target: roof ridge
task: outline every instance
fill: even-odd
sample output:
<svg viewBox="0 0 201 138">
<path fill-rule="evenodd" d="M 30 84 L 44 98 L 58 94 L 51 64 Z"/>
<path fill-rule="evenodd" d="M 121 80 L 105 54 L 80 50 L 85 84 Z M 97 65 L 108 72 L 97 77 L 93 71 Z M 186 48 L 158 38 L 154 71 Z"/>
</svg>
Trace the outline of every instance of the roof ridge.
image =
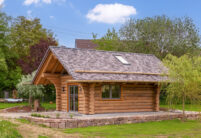
<svg viewBox="0 0 201 138">
<path fill-rule="evenodd" d="M 57 46 L 59 47 L 52 46 L 48 46 L 51 48 L 59 48 L 72 49 L 77 50 L 81 50 L 85 51 L 83 50 L 88 51 L 93 51 L 102 52 L 115 53 L 119 53 L 126 54 L 124 53 L 131 54 L 144 55 L 148 56 L 152 56 L 156 57 L 156 56 L 152 54 L 138 53 L 129 52 L 115 51 L 107 51 L 103 50 L 89 49 L 76 48 L 72 48 L 64 46 Z"/>
</svg>

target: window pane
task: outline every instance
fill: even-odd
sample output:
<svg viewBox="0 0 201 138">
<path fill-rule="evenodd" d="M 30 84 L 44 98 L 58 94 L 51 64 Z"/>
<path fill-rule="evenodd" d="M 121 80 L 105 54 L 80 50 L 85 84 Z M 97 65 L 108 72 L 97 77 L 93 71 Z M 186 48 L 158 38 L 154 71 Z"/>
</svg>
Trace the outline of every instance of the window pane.
<svg viewBox="0 0 201 138">
<path fill-rule="evenodd" d="M 130 64 L 121 56 L 115 56 L 118 60 L 124 64 Z"/>
<path fill-rule="evenodd" d="M 75 94 L 78 94 L 78 86 L 74 86 L 75 90 Z"/>
<path fill-rule="evenodd" d="M 110 96 L 109 97 L 110 93 L 109 85 L 103 85 L 102 88 L 102 98 L 109 98 Z"/>
<path fill-rule="evenodd" d="M 112 98 L 120 98 L 120 93 L 121 89 L 120 91 L 120 85 L 113 85 L 111 86 L 112 92 Z"/>
<path fill-rule="evenodd" d="M 68 86 L 70 87 L 70 94 L 73 94 L 74 92 L 74 90 L 72 86 Z"/>
</svg>

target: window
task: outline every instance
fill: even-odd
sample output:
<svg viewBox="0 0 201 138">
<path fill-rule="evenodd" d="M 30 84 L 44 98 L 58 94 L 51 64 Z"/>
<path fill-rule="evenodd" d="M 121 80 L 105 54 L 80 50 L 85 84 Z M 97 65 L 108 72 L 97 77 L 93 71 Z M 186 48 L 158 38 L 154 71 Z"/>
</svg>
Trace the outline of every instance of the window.
<svg viewBox="0 0 201 138">
<path fill-rule="evenodd" d="M 125 64 L 129 64 L 128 61 L 127 61 L 121 56 L 115 56 L 121 63 Z"/>
<path fill-rule="evenodd" d="M 105 99 L 119 99 L 121 94 L 121 89 L 120 85 L 103 85 L 102 88 L 102 98 Z"/>
</svg>

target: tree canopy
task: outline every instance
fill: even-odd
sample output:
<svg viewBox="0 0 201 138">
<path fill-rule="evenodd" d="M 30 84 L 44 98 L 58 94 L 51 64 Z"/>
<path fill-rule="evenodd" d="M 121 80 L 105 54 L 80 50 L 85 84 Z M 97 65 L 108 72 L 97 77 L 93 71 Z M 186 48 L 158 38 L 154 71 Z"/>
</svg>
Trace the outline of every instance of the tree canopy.
<svg viewBox="0 0 201 138">
<path fill-rule="evenodd" d="M 15 52 L 16 51 L 12 51 L 9 46 L 10 46 L 11 42 L 10 37 L 9 35 L 10 31 L 9 25 L 11 21 L 11 17 L 8 16 L 4 13 L 0 12 L 0 61 L 1 59 L 0 66 L 1 67 L 0 70 L 1 70 L 0 75 L 0 90 L 11 90 L 15 88 L 15 86 L 18 82 L 21 76 L 21 70 L 17 65 L 16 63 L 18 56 Z"/>
<path fill-rule="evenodd" d="M 30 47 L 30 54 L 24 57 L 25 58 L 20 58 L 18 61 L 18 63 L 20 66 L 22 70 L 22 73 L 25 74 L 30 74 L 38 68 L 49 46 L 56 46 L 58 45 L 56 41 L 52 38 L 48 38 L 46 39 L 42 39 L 36 44 Z"/>
<path fill-rule="evenodd" d="M 20 97 L 23 97 L 28 98 L 29 96 L 37 99 L 38 98 L 42 97 L 44 94 L 44 87 L 41 85 L 35 85 L 31 84 L 32 80 L 35 75 L 36 72 L 31 73 L 33 74 L 23 75 L 23 76 L 21 80 L 17 85 L 18 95 L 19 93 Z"/>
<path fill-rule="evenodd" d="M 114 51 L 118 51 L 120 39 L 117 32 L 116 32 L 114 28 L 113 27 L 112 32 L 109 28 L 108 30 L 105 36 L 104 36 L 100 39 L 94 39 L 93 42 L 98 44 L 98 45 L 97 49 L 99 50 Z"/>
<path fill-rule="evenodd" d="M 168 73 L 169 80 L 171 83 L 168 82 L 168 84 L 166 88 L 167 94 L 167 99 L 170 104 L 175 104 L 182 103 L 183 105 L 183 112 L 185 108 L 184 106 L 187 99 L 190 102 L 200 102 L 201 100 L 201 58 L 200 56 L 196 56 L 192 57 L 188 55 L 184 55 L 178 58 L 178 57 L 168 54 L 164 59 L 163 62 L 165 66 L 167 66 L 169 70 Z"/>
<path fill-rule="evenodd" d="M 41 20 L 36 18 L 32 20 L 26 19 L 26 18 L 22 16 L 15 18 L 13 18 L 0 11 L 0 67 L 0 91 L 5 90 L 9 91 L 14 89 L 16 88 L 16 84 L 20 81 L 22 74 L 30 73 L 36 69 L 45 53 L 45 51 L 48 47 L 50 45 L 57 45 L 57 41 L 53 38 L 53 34 L 50 30 L 44 29 L 40 22 L 40 21 Z M 19 64 L 20 62 L 18 61 L 23 61 L 24 64 Z"/>
<path fill-rule="evenodd" d="M 40 22 L 40 19 L 36 18 L 35 18 L 32 20 L 30 20 L 26 18 L 24 16 L 20 16 L 15 19 L 14 20 L 11 26 L 11 31 L 10 35 L 12 42 L 11 48 L 20 56 L 18 57 L 23 57 L 29 55 L 29 53 L 30 47 L 36 44 L 42 39 L 52 38 L 53 37 L 53 33 L 49 30 L 45 29 Z"/>
<path fill-rule="evenodd" d="M 107 50 L 122 51 L 138 53 L 145 53 L 157 55 L 156 56 L 161 59 L 163 58 L 169 53 L 178 57 L 179 57 L 187 53 L 194 55 L 198 55 L 201 49 L 200 44 L 200 38 L 198 30 L 193 22 L 191 18 L 187 17 L 179 18 L 170 18 L 166 16 L 157 16 L 153 17 L 149 17 L 142 19 L 130 19 L 123 24 L 119 29 L 118 34 L 113 28 L 113 31 L 108 30 L 108 32 L 100 39 L 96 39 L 95 42 L 100 46 L 96 49 Z M 109 36 L 116 36 L 114 37 L 110 37 L 110 39 L 105 39 Z M 107 46 L 109 40 L 110 44 Z"/>
</svg>

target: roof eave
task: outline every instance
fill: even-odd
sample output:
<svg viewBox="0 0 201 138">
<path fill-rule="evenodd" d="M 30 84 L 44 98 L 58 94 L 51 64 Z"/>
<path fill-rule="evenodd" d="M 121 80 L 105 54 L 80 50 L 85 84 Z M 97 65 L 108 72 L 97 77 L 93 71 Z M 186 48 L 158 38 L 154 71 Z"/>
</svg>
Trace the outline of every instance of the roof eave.
<svg viewBox="0 0 201 138">
<path fill-rule="evenodd" d="M 143 83 L 164 83 L 168 81 L 162 81 L 164 80 L 158 81 L 146 81 L 132 80 L 68 80 L 65 82 L 69 83 L 74 82 L 81 82 L 79 83 L 83 82 L 87 83 L 86 82 L 90 83 L 97 82 L 121 82 L 132 83 L 136 82 Z"/>
</svg>

